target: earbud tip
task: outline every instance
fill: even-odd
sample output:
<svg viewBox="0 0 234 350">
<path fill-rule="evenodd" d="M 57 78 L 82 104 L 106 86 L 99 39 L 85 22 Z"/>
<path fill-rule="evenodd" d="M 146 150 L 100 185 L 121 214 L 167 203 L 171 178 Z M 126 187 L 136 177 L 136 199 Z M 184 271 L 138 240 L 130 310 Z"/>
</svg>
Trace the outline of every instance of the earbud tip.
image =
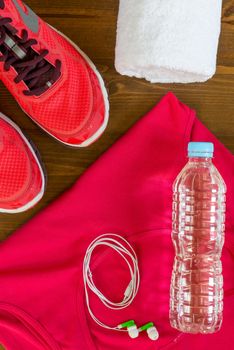
<svg viewBox="0 0 234 350">
<path fill-rule="evenodd" d="M 149 339 L 151 339 L 151 340 L 155 341 L 159 338 L 159 334 L 156 328 L 157 327 L 152 327 L 147 330 L 147 331 Z"/>
<path fill-rule="evenodd" d="M 128 333 L 130 337 L 130 338 L 134 339 L 138 337 L 139 335 L 139 331 L 136 326 L 135 326 L 128 327 Z"/>
</svg>

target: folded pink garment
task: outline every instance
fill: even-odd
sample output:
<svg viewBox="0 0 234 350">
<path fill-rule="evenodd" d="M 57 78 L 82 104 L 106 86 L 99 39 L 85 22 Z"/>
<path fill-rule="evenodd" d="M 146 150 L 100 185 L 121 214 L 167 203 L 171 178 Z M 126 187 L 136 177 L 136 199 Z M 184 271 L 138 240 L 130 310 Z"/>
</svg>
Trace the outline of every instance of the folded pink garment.
<svg viewBox="0 0 234 350">
<path fill-rule="evenodd" d="M 121 349 L 136 350 L 177 349 L 201 350 L 209 348 L 216 350 L 233 348 L 234 340 L 234 203 L 234 157 L 201 123 L 190 109 L 178 101 L 170 92 L 154 109 L 143 118 L 84 174 L 71 189 L 0 245 L 0 342 L 9 350 L 117 350 Z M 222 257 L 224 273 L 224 321 L 221 331 L 213 335 L 195 335 L 181 334 L 170 327 L 168 315 L 169 309 L 169 287 L 174 253 L 171 237 L 172 184 L 176 176 L 186 163 L 187 143 L 191 141 L 212 141 L 215 145 L 215 162 L 227 185 L 227 218 L 226 239 Z M 135 249 L 139 258 L 141 281 L 139 293 L 131 306 L 123 311 L 112 311 L 104 307 L 97 298 L 91 295 L 91 305 L 96 316 L 105 323 L 114 326 L 130 319 L 134 319 L 139 326 L 153 320 L 159 331 L 160 335 L 159 341 L 153 342 L 143 333 L 135 340 L 130 339 L 127 334 L 103 329 L 94 323 L 90 318 L 85 305 L 82 275 L 82 265 L 85 252 L 90 242 L 99 235 L 108 232 L 116 233 L 125 236 Z M 95 273 L 95 281 L 104 294 L 115 300 L 121 300 L 129 278 L 128 272 L 121 258 L 113 252 L 105 249 L 94 257 L 92 269 Z"/>
</svg>

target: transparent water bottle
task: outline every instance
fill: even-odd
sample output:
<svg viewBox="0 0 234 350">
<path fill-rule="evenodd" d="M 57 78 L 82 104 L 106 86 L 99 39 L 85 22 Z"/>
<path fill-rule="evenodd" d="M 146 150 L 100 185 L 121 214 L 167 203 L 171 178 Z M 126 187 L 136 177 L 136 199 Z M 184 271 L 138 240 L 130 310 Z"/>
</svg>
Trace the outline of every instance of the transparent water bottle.
<svg viewBox="0 0 234 350">
<path fill-rule="evenodd" d="M 224 241 L 225 207 L 225 200 L 226 186 L 220 174 L 212 162 L 214 147 L 212 143 L 198 142 L 190 142 L 188 148 L 189 161 L 178 176 L 174 184 L 173 213 L 173 223 L 172 238 L 175 250 L 175 257 L 171 281 L 170 314 L 171 326 L 183 332 L 190 333 L 213 333 L 219 330 L 222 322 L 223 302 L 223 286 L 222 265 L 220 259 Z"/>
</svg>

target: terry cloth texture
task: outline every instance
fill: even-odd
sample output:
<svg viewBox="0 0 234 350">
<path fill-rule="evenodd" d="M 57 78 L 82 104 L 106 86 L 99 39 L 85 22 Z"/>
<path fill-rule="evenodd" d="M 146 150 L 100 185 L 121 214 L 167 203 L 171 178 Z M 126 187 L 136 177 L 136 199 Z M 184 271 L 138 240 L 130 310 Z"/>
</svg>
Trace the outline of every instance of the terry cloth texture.
<svg viewBox="0 0 234 350">
<path fill-rule="evenodd" d="M 115 65 L 118 72 L 124 75 L 133 76 L 146 79 L 153 83 L 157 82 L 168 83 L 180 83 L 203 82 L 207 80 L 213 76 L 216 70 L 216 64 L 217 50 L 221 24 L 221 18 L 222 0 L 120 0 L 118 22 Z"/>
</svg>

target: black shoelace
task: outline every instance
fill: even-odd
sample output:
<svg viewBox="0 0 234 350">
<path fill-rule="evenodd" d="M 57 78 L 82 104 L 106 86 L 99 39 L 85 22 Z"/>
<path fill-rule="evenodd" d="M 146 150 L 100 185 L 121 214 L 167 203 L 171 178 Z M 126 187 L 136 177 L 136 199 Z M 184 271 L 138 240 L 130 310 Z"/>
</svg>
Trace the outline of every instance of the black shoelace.
<svg viewBox="0 0 234 350">
<path fill-rule="evenodd" d="M 0 17 L 0 61 L 4 61 L 4 67 L 5 71 L 9 71 L 12 66 L 18 74 L 14 81 L 16 84 L 22 81 L 24 81 L 28 88 L 23 93 L 29 96 L 38 96 L 50 88 L 59 78 L 61 74 L 61 60 L 56 60 L 55 65 L 53 65 L 45 59 L 49 52 L 48 50 L 44 50 L 38 54 L 32 47 L 32 46 L 37 44 L 37 40 L 28 38 L 28 32 L 23 29 L 21 37 L 17 36 L 18 31 L 11 25 L 12 19 L 7 17 Z M 0 9 L 4 9 L 5 5 L 4 0 L 0 0 Z"/>
</svg>

